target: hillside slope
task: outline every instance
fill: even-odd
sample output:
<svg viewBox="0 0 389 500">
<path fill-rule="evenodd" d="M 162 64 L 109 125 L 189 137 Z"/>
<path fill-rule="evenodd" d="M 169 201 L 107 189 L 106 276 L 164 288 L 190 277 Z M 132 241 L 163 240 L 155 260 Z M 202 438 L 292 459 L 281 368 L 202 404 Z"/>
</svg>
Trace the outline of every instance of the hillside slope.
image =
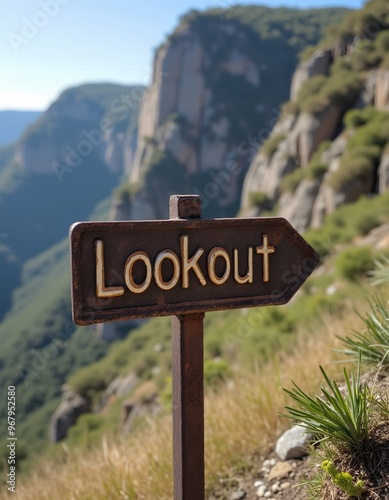
<svg viewBox="0 0 389 500">
<path fill-rule="evenodd" d="M 69 227 L 74 221 L 88 218 L 94 206 L 112 193 L 124 171 L 125 158 L 130 157 L 137 131 L 137 113 L 143 90 L 140 86 L 125 86 L 109 84 L 90 84 L 66 90 L 33 125 L 28 128 L 18 142 L 11 147 L 3 148 L 0 153 L 0 201 L 1 233 L 7 235 L 5 243 L 13 259 L 13 270 L 7 281 L 7 287 L 2 288 L 2 299 L 0 305 L 0 320 L 9 307 L 12 291 L 19 281 L 20 266 L 28 259 L 47 249 L 65 237 Z M 5 264 L 4 252 L 1 252 L 1 262 Z"/>
<path fill-rule="evenodd" d="M 233 157 L 233 151 L 248 134 L 256 133 L 274 118 L 274 108 L 287 98 L 289 83 L 298 52 L 308 44 L 316 43 L 323 34 L 324 27 L 341 20 L 346 12 L 343 8 L 307 11 L 253 7 L 236 7 L 202 13 L 193 12 L 183 18 L 178 28 L 157 52 L 152 84 L 144 100 L 142 88 L 104 84 L 88 85 L 66 90 L 41 118 L 27 130 L 17 145 L 12 159 L 0 172 L 0 210 L 3 214 L 1 231 L 7 234 L 7 249 L 17 268 L 6 289 L 8 295 L 2 303 L 4 318 L 0 326 L 2 382 L 7 385 L 15 383 L 20 399 L 20 448 L 31 457 L 45 443 L 49 419 L 59 401 L 62 383 L 81 366 L 96 361 L 107 348 L 107 344 L 84 331 L 73 331 L 69 313 L 69 282 L 66 243 L 62 240 L 70 224 L 76 220 L 86 219 L 96 203 L 110 194 L 123 172 L 141 191 L 125 186 L 120 199 L 122 211 L 116 211 L 116 217 L 162 216 L 167 210 L 167 198 L 170 192 L 189 191 L 213 178 L 214 169 L 223 168 Z M 148 342 L 142 328 L 129 336 L 129 350 L 140 349 L 137 370 L 142 382 L 151 376 L 159 346 L 151 357 L 148 352 L 155 343 L 154 331 L 161 340 L 161 368 L 155 382 L 159 393 L 167 388 L 170 359 L 166 344 L 167 323 L 150 322 Z M 102 373 L 99 367 L 93 367 L 91 387 L 78 375 L 84 385 L 89 405 L 93 405 L 117 373 L 116 369 Z M 240 165 L 237 180 L 219 205 L 207 208 L 208 213 L 233 214 L 238 205 L 241 177 L 247 165 L 246 161 Z M 220 351 L 217 323 L 223 329 L 229 317 L 215 316 L 214 334 L 207 347 L 211 359 Z M 80 441 L 85 433 L 82 426 L 99 428 L 94 415 L 86 415 L 90 420 L 80 420 L 80 427 L 73 430 L 74 441 Z M 278 348 L 280 341 L 256 344 L 265 358 Z M 199 102 L 190 94 L 197 89 L 201 96 L 200 112 L 205 119 L 191 123 Z M 288 343 L 289 319 L 282 314 L 277 319 L 282 326 L 284 341 Z M 140 124 L 143 131 L 138 142 L 136 121 L 139 104 L 143 109 Z M 240 324 L 240 314 L 236 313 L 230 326 Z M 218 129 L 219 122 L 229 122 L 227 130 Z M 152 127 L 150 140 L 146 129 L 155 118 L 156 122 Z M 175 87 L 180 97 L 180 103 L 174 103 Z M 157 108 L 163 104 L 167 106 L 160 114 Z M 112 358 L 116 362 L 117 351 L 113 350 Z M 121 368 L 127 370 L 126 362 L 122 361 Z M 148 113 L 156 98 L 156 107 Z M 195 88 L 189 84 L 193 75 Z"/>
</svg>

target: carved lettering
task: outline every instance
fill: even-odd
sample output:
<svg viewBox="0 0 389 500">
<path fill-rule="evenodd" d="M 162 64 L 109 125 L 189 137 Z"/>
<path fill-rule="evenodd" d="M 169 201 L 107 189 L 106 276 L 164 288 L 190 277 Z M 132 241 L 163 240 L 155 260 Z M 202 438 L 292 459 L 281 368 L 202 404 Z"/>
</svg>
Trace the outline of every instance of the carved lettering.
<svg viewBox="0 0 389 500">
<path fill-rule="evenodd" d="M 189 259 L 188 254 L 188 250 L 189 236 L 185 235 L 180 238 L 181 253 L 182 263 L 182 288 L 189 288 L 189 271 L 193 270 L 201 284 L 204 286 L 206 285 L 206 281 L 202 272 L 198 264 L 198 260 L 204 254 L 204 249 L 200 247 L 196 251 Z"/>
<path fill-rule="evenodd" d="M 146 252 L 138 251 L 130 255 L 125 264 L 124 272 L 125 280 L 127 286 L 129 290 L 133 292 L 138 294 L 144 292 L 149 287 L 152 277 L 152 266 L 149 258 Z M 140 261 L 144 263 L 146 270 L 146 276 L 143 282 L 139 284 L 135 282 L 132 273 L 134 264 L 138 261 Z"/>
<path fill-rule="evenodd" d="M 123 286 L 107 287 L 105 285 L 105 277 L 104 254 L 104 244 L 102 240 L 97 240 L 95 243 L 96 274 L 96 296 L 100 298 L 108 298 L 117 297 L 123 295 L 125 290 Z"/>
<path fill-rule="evenodd" d="M 180 261 L 177 255 L 172 251 L 168 250 L 164 250 L 158 254 L 155 261 L 154 272 L 155 281 L 159 287 L 164 290 L 169 290 L 173 288 L 178 283 L 180 276 Z M 173 275 L 171 279 L 167 282 L 163 282 L 162 271 L 162 264 L 164 260 L 170 260 L 173 265 Z"/>
</svg>

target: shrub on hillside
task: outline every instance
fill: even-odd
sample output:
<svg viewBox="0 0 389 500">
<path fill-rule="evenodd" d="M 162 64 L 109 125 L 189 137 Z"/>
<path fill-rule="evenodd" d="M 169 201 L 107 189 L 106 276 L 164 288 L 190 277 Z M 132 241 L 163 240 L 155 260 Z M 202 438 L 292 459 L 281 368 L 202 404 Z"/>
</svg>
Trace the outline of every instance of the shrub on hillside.
<svg viewBox="0 0 389 500">
<path fill-rule="evenodd" d="M 377 119 L 382 112 L 378 111 L 375 107 L 369 106 L 363 109 L 353 109 L 347 112 L 344 118 L 344 122 L 347 128 L 357 128 L 367 124 L 372 121 Z"/>
<path fill-rule="evenodd" d="M 91 365 L 93 366 L 86 367 L 78 371 L 69 378 L 68 382 L 73 391 L 88 399 L 92 399 L 98 393 L 105 390 L 109 383 L 112 381 L 116 374 L 109 369 L 103 370 L 97 365 Z"/>
<path fill-rule="evenodd" d="M 328 168 L 327 164 L 319 160 L 312 160 L 308 166 L 307 170 L 306 175 L 308 179 L 319 179 L 324 176 Z"/>
<path fill-rule="evenodd" d="M 283 192 L 289 192 L 293 193 L 297 188 L 300 183 L 304 178 L 305 176 L 305 172 L 303 168 L 299 167 L 300 168 L 297 168 L 292 172 L 286 175 L 282 180 L 280 184 L 280 190 Z"/>
<path fill-rule="evenodd" d="M 364 235 L 372 229 L 385 222 L 389 222 L 389 191 L 386 194 L 372 198 L 362 197 L 356 202 L 344 205 L 339 208 L 334 212 L 326 217 L 322 226 L 316 229 L 311 229 L 305 233 L 305 237 L 308 241 L 320 254 L 323 257 L 329 254 L 337 244 L 349 242 L 358 235 Z"/>
<path fill-rule="evenodd" d="M 336 191 L 341 191 L 347 188 L 348 184 L 355 180 L 359 180 L 365 183 L 371 183 L 374 172 L 374 162 L 367 156 L 358 156 L 350 155 L 343 158 L 337 171 L 332 172 L 327 181 L 328 185 Z"/>
<path fill-rule="evenodd" d="M 249 192 L 249 203 L 250 207 L 256 207 L 262 210 L 270 210 L 272 205 L 266 193 L 259 191 Z"/>
<path fill-rule="evenodd" d="M 206 360 L 204 363 L 204 377 L 205 385 L 209 387 L 216 387 L 220 382 L 224 381 L 231 376 L 231 369 L 229 365 L 226 361 L 219 359 L 214 359 L 210 360 Z"/>
<path fill-rule="evenodd" d="M 137 184 L 129 183 L 124 183 L 117 188 L 114 193 L 114 197 L 119 200 L 123 201 L 127 201 L 129 200 L 135 195 L 139 192 L 139 187 Z"/>
<path fill-rule="evenodd" d="M 316 154 L 315 157 L 309 164 L 306 168 L 298 168 L 289 174 L 288 174 L 281 180 L 280 188 L 282 192 L 294 192 L 297 188 L 300 183 L 305 179 L 313 180 L 322 178 L 326 172 L 328 168 L 326 164 L 318 159 L 316 159 Z"/>
<path fill-rule="evenodd" d="M 365 246 L 361 247 L 351 248 L 342 252 L 336 257 L 335 264 L 336 271 L 341 277 L 351 281 L 356 281 L 361 278 L 367 276 L 369 272 L 374 269 L 374 260 L 372 251 L 370 247 Z"/>
<path fill-rule="evenodd" d="M 285 139 L 285 135 L 281 133 L 277 134 L 275 134 L 270 136 L 268 140 L 263 144 L 261 151 L 265 154 L 268 159 L 272 159 L 271 158 L 277 149 L 278 146 L 280 142 Z"/>
<path fill-rule="evenodd" d="M 301 111 L 312 114 L 316 114 L 322 111 L 331 104 L 345 108 L 352 106 L 359 94 L 364 80 L 363 76 L 354 71 L 343 69 L 333 69 L 329 78 L 322 75 L 315 76 L 304 83 L 299 93 L 297 102 Z"/>
<path fill-rule="evenodd" d="M 388 52 L 389 50 L 389 30 L 384 30 L 386 31 L 381 31 L 377 36 L 375 42 L 376 45 L 379 50 L 383 52 Z"/>
</svg>

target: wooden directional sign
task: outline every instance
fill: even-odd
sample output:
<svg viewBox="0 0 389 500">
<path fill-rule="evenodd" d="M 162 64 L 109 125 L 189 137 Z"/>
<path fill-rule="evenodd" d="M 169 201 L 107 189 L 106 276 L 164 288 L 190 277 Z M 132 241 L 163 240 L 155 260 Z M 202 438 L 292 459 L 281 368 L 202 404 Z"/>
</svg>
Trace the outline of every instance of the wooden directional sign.
<svg viewBox="0 0 389 500">
<path fill-rule="evenodd" d="M 170 197 L 170 220 L 147 221 L 79 223 L 72 226 L 71 231 L 73 319 L 77 324 L 84 325 L 107 321 L 155 316 L 172 315 L 173 452 L 174 470 L 174 500 L 204 500 L 204 409 L 203 386 L 203 318 L 206 311 L 287 303 L 319 263 L 318 255 L 284 218 L 223 219 L 201 220 L 200 197 L 192 195 Z"/>
<path fill-rule="evenodd" d="M 201 219 L 146 221 L 77 223 L 71 227 L 73 302 L 74 321 L 80 325 L 109 321 L 156 316 L 171 315 L 287 303 L 320 261 L 318 255 L 292 227 L 284 218 L 268 218 L 222 219 L 205 220 Z"/>
</svg>

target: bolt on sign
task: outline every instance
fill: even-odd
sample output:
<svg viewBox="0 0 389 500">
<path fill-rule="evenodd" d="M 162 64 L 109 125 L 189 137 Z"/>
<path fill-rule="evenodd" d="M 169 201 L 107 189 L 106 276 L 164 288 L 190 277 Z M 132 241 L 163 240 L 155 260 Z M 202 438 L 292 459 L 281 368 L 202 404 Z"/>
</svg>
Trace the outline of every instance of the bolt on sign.
<svg viewBox="0 0 389 500">
<path fill-rule="evenodd" d="M 169 315 L 174 316 L 172 326 L 173 358 L 172 363 L 173 379 L 174 499 L 197 500 L 204 498 L 203 389 L 203 317 L 205 312 L 230 309 L 283 304 L 288 302 L 319 263 L 318 255 L 284 218 L 201 219 L 200 197 L 193 195 L 170 197 L 170 219 L 153 221 L 92 222 L 74 224 L 70 230 L 72 265 L 72 304 L 74 321 L 81 326 L 101 322 Z"/>
</svg>

